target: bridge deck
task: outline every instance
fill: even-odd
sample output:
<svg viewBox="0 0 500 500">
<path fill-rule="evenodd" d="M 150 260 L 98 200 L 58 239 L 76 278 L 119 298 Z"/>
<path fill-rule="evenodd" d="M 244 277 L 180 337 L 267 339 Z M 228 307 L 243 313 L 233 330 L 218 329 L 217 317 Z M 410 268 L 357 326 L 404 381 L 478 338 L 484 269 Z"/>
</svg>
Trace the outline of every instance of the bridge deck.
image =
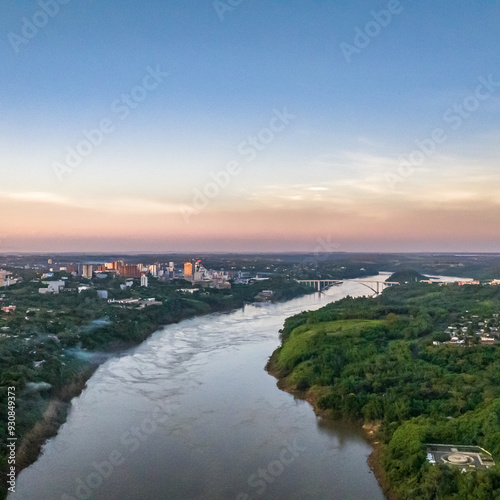
<svg viewBox="0 0 500 500">
<path fill-rule="evenodd" d="M 380 292 L 380 289 L 386 287 L 397 285 L 401 284 L 398 282 L 393 282 L 372 280 L 354 279 L 337 280 L 331 279 L 307 279 L 303 280 L 295 280 L 300 283 L 304 283 L 316 286 L 318 291 L 321 291 L 321 287 L 334 284 L 340 284 L 345 282 L 349 282 L 358 283 L 365 286 L 373 291 L 377 296 Z M 376 285 L 376 289 L 371 286 L 372 285 Z"/>
</svg>

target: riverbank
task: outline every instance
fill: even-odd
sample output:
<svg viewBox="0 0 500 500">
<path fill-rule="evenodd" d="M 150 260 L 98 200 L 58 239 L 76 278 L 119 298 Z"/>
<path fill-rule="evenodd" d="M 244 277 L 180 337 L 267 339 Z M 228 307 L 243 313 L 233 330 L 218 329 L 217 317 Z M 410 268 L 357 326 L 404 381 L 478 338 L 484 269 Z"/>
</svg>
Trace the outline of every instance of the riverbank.
<svg viewBox="0 0 500 500">
<path fill-rule="evenodd" d="M 62 388 L 49 402 L 40 421 L 25 435 L 18 450 L 16 458 L 16 464 L 19 472 L 36 461 L 41 451 L 43 445 L 47 440 L 56 435 L 60 427 L 66 420 L 71 404 L 72 399 L 80 395 L 85 388 L 87 380 L 89 379 L 98 367 L 98 365 L 93 365 L 85 372 L 80 374 L 77 379 Z"/>
<path fill-rule="evenodd" d="M 295 383 L 288 378 L 285 371 L 279 367 L 277 359 L 279 348 L 274 351 L 265 367 L 266 371 L 277 380 L 277 387 L 281 390 L 290 394 L 295 397 L 308 402 L 311 406 L 316 416 L 320 417 L 332 423 L 338 422 L 340 420 L 332 414 L 331 410 L 320 408 L 318 403 L 320 399 L 328 393 L 328 388 L 315 386 L 305 390 L 298 390 Z M 388 500 L 400 500 L 391 489 L 382 465 L 382 445 L 379 439 L 378 434 L 380 423 L 376 422 L 363 422 L 348 420 L 349 423 L 354 423 L 358 426 L 367 442 L 369 442 L 373 449 L 367 460 L 368 467 L 369 466 Z"/>
</svg>

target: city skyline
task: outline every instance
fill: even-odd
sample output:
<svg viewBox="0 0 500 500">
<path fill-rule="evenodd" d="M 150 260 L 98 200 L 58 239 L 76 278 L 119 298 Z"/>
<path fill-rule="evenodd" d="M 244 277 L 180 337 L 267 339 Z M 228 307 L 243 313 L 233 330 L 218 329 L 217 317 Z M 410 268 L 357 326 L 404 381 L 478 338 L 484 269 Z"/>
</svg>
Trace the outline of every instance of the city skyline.
<svg viewBox="0 0 500 500">
<path fill-rule="evenodd" d="M 466 3 L 393 1 L 352 2 L 348 7 L 338 2 L 210 2 L 148 0 L 140 3 L 48 1 L 9 1 L 0 24 L 2 37 L 1 115 L 0 252 L 289 252 L 341 251 L 374 252 L 500 252 L 500 238 L 496 230 L 500 214 L 500 173 L 497 166 L 498 116 L 500 101 L 497 42 L 500 25 L 500 1 Z"/>
</svg>

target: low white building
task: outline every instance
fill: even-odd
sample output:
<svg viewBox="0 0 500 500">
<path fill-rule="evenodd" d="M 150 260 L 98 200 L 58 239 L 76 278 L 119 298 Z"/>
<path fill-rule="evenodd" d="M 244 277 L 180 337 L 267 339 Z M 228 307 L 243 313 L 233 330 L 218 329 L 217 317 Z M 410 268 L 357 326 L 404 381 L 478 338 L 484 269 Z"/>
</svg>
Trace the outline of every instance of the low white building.
<svg viewBox="0 0 500 500">
<path fill-rule="evenodd" d="M 48 285 L 49 291 L 53 293 L 59 293 L 61 289 L 65 287 L 65 281 L 61 280 L 57 280 L 59 281 L 55 281 L 43 282 L 43 283 Z"/>
<path fill-rule="evenodd" d="M 41 283 L 48 285 L 46 288 L 39 288 L 38 292 L 41 294 L 58 294 L 65 286 L 65 281 L 59 280 L 61 281 L 45 281 Z"/>
</svg>

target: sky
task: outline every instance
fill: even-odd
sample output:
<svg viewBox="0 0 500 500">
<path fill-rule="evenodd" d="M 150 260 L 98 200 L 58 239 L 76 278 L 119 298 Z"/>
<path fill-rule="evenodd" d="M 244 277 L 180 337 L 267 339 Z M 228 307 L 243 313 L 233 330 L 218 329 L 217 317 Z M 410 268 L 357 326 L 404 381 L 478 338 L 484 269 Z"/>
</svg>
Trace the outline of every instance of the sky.
<svg viewBox="0 0 500 500">
<path fill-rule="evenodd" d="M 253 251 L 443 251 L 500 252 L 500 171 L 498 163 L 500 92 L 500 0 L 349 0 L 105 0 L 0 0 L 0 248 L 0 252 Z"/>
</svg>

